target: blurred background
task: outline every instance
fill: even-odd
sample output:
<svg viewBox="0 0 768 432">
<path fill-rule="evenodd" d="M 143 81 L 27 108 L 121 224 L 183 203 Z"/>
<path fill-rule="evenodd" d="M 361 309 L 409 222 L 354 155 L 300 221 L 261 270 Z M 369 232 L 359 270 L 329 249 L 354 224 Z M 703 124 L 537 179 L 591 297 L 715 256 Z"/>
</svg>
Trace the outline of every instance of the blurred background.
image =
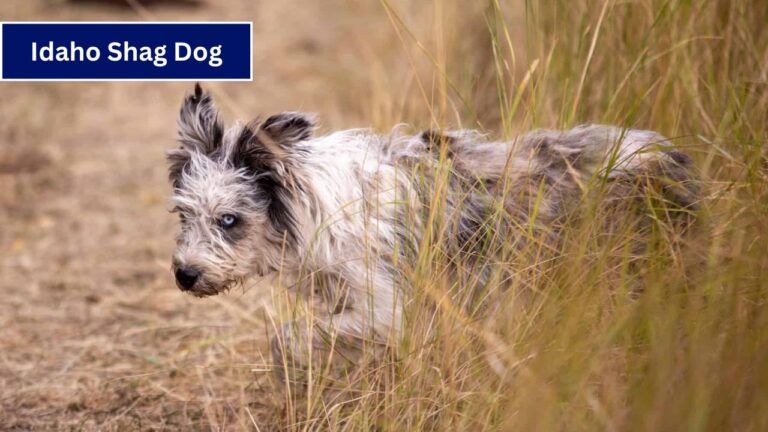
<svg viewBox="0 0 768 432">
<path fill-rule="evenodd" d="M 478 128 L 500 138 L 536 127 L 568 127 L 588 121 L 656 129 L 690 151 L 711 187 L 707 197 L 722 199 L 714 205 L 713 240 L 700 250 L 722 277 L 709 288 L 733 287 L 723 310 L 692 316 L 689 305 L 666 317 L 670 326 L 685 318 L 710 317 L 703 327 L 639 345 L 646 361 L 668 348 L 686 346 L 677 359 L 623 372 L 589 363 L 580 373 L 550 361 L 537 384 L 547 396 L 505 400 L 481 398 L 465 406 L 488 409 L 474 419 L 462 406 L 472 393 L 438 380 L 429 391 L 451 400 L 448 422 L 414 422 L 333 423 L 341 428 L 420 429 L 515 427 L 525 430 L 622 429 L 674 430 L 686 424 L 690 430 L 724 429 L 765 430 L 768 409 L 766 359 L 766 270 L 766 126 L 768 122 L 768 5 L 762 1 L 508 1 L 198 0 L 10 0 L 0 3 L 2 21 L 133 21 L 254 21 L 254 81 L 239 83 L 206 83 L 228 122 L 286 110 L 318 113 L 322 131 L 368 126 L 385 132 L 400 122 L 412 124 L 416 130 L 433 126 Z M 23 430 L 270 429 L 316 427 L 298 422 L 268 374 L 260 371 L 269 361 L 267 342 L 274 313 L 269 287 L 260 285 L 199 301 L 176 290 L 169 268 L 177 221 L 168 212 L 168 187 L 164 151 L 174 146 L 176 114 L 190 83 L 76 82 L 70 83 L 0 83 L 0 429 Z M 600 382 L 598 393 L 575 391 L 576 383 Z M 596 340 L 586 345 L 605 353 L 617 347 Z M 725 363 L 733 366 L 725 376 L 716 375 Z M 730 401 L 717 411 L 718 394 Z M 684 357 L 691 362 L 685 371 L 677 367 Z M 667 384 L 646 388 L 641 381 L 651 382 Z"/>
</svg>

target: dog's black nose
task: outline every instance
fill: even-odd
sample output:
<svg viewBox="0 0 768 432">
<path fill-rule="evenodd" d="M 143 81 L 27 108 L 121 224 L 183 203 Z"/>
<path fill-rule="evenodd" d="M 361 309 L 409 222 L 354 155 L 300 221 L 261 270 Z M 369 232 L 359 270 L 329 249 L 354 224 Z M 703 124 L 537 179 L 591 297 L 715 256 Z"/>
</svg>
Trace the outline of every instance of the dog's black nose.
<svg viewBox="0 0 768 432">
<path fill-rule="evenodd" d="M 191 289 L 195 284 L 199 278 L 200 272 L 193 268 L 187 267 L 179 268 L 175 271 L 175 276 L 178 283 L 181 288 L 187 290 Z"/>
</svg>

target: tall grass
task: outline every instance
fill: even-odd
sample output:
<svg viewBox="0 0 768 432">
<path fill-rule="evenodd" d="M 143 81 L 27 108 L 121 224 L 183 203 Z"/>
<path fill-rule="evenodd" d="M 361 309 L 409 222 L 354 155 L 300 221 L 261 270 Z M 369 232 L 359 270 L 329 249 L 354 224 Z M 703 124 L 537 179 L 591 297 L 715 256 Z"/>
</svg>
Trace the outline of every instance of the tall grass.
<svg viewBox="0 0 768 432">
<path fill-rule="evenodd" d="M 498 0 L 476 2 L 438 1 L 422 9 L 385 0 L 379 5 L 390 20 L 405 67 L 387 74 L 382 65 L 372 64 L 370 92 L 362 108 L 382 127 L 404 120 L 427 126 L 475 126 L 505 136 L 536 127 L 570 127 L 587 121 L 658 130 L 694 158 L 703 186 L 697 222 L 681 237 L 651 195 L 641 209 L 645 222 L 637 225 L 604 207 L 598 192 L 563 230 L 555 251 L 542 238 L 546 233 L 521 227 L 527 242 L 522 251 L 501 236 L 482 240 L 493 270 L 483 292 L 494 296 L 493 307 L 472 308 L 479 283 L 473 263 L 454 263 L 445 251 L 445 221 L 435 219 L 408 275 L 414 287 L 400 344 L 383 360 L 368 356 L 354 375 L 336 382 L 317 369 L 307 395 L 284 390 L 283 429 L 381 430 L 768 430 L 768 242 L 764 228 L 768 226 L 768 3 L 759 0 L 709 1 L 636 0 L 630 1 L 526 1 L 524 5 Z M 428 14 L 429 28 L 413 28 L 413 13 Z M 639 252 L 634 246 L 642 228 L 647 247 Z M 446 196 L 437 193 L 431 207 L 439 208 Z"/>
</svg>

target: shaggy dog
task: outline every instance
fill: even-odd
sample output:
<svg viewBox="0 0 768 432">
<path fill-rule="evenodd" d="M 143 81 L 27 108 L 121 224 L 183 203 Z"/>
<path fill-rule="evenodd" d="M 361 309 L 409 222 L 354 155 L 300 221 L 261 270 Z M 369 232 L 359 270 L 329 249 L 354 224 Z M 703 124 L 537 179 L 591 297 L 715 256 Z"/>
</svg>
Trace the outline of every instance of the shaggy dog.
<svg viewBox="0 0 768 432">
<path fill-rule="evenodd" d="M 429 244 L 430 226 L 440 223 L 446 252 L 470 261 L 481 250 L 491 250 L 483 241 L 489 232 L 515 247 L 523 247 L 531 229 L 556 237 L 558 224 L 584 194 L 585 184 L 596 177 L 609 186 L 610 201 L 629 201 L 638 194 L 638 185 L 656 184 L 665 200 L 682 208 L 691 208 L 695 199 L 690 160 L 681 152 L 670 149 L 665 138 L 654 132 L 593 125 L 562 131 L 537 130 L 507 142 L 490 142 L 474 131 L 439 132 L 427 131 L 413 136 L 396 131 L 382 136 L 367 130 L 347 130 L 316 137 L 314 119 L 302 113 L 286 112 L 247 124 L 237 123 L 225 130 L 209 95 L 198 86 L 183 102 L 178 120 L 180 148 L 168 152 L 174 209 L 180 216 L 182 228 L 172 265 L 179 288 L 198 297 L 215 295 L 250 277 L 280 272 L 287 284 L 318 301 L 318 318 L 313 327 L 285 325 L 272 344 L 276 364 L 285 364 L 286 357 L 301 365 L 307 346 L 325 347 L 329 336 L 354 341 L 372 341 L 385 345 L 400 332 L 403 306 L 410 289 L 407 269 L 412 268 L 419 249 Z M 493 262 L 485 251 L 483 261 Z"/>
</svg>

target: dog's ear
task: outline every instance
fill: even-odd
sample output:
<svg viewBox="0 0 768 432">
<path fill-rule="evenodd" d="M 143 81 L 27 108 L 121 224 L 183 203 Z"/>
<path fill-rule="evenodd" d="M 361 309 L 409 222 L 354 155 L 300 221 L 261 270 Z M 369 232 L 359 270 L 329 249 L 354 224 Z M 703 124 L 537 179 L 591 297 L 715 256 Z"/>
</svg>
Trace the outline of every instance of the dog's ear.
<svg viewBox="0 0 768 432">
<path fill-rule="evenodd" d="M 271 116 L 261 123 L 258 119 L 243 128 L 235 143 L 231 156 L 231 162 L 233 166 L 250 168 L 258 172 L 271 171 L 278 175 L 285 174 L 297 155 L 305 150 L 296 144 L 311 137 L 314 130 L 315 124 L 311 117 L 305 114 L 292 112 L 286 112 Z"/>
<path fill-rule="evenodd" d="M 297 187 L 295 172 L 300 162 L 300 155 L 306 152 L 305 148 L 296 144 L 311 137 L 314 125 L 308 116 L 297 113 L 281 113 L 270 117 L 264 122 L 255 121 L 243 127 L 233 146 L 229 156 L 229 161 L 233 167 L 250 171 L 253 175 L 255 192 L 259 199 L 268 203 L 268 217 L 275 230 L 291 244 L 295 243 L 299 237 L 291 207 L 291 201 Z"/>
<path fill-rule="evenodd" d="M 260 126 L 260 130 L 270 139 L 282 147 L 288 147 L 298 142 L 309 139 L 312 135 L 316 127 L 314 120 L 312 116 L 304 113 L 294 112 L 285 112 L 269 116 Z"/>
<path fill-rule="evenodd" d="M 178 126 L 178 138 L 183 147 L 191 151 L 196 151 L 206 154 L 211 154 L 221 146 L 223 134 L 223 126 L 219 118 L 218 112 L 214 106 L 213 101 L 209 93 L 203 91 L 198 82 L 195 86 L 193 93 L 186 96 L 182 104 L 177 122 Z"/>
<path fill-rule="evenodd" d="M 180 148 L 172 150 L 167 153 L 167 160 L 169 164 L 169 178 L 174 188 L 179 187 L 183 171 L 191 159 L 191 151 L 209 155 L 221 147 L 223 134 L 223 127 L 211 97 L 208 93 L 203 91 L 198 82 L 195 86 L 193 93 L 186 96 L 182 104 L 177 122 L 178 128 L 178 139 L 181 144 Z"/>
</svg>

